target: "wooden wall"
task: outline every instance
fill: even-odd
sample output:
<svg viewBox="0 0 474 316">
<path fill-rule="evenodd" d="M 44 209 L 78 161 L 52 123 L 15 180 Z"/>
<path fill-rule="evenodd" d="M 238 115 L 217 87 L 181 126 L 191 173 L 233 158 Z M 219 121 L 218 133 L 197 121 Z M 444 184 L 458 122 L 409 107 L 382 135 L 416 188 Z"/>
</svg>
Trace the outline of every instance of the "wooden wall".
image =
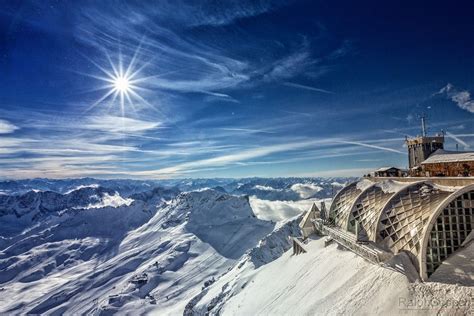
<svg viewBox="0 0 474 316">
<path fill-rule="evenodd" d="M 453 177 L 462 176 L 474 176 L 474 161 L 467 162 L 457 162 L 443 163 L 423 164 L 422 166 L 424 175 L 429 176 L 449 176 Z"/>
</svg>

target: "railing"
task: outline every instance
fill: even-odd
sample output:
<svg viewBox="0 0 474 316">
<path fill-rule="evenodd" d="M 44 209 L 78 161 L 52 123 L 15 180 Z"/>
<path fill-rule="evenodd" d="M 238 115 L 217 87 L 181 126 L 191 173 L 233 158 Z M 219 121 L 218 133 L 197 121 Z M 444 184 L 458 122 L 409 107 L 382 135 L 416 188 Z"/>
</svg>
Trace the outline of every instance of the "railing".
<svg viewBox="0 0 474 316">
<path fill-rule="evenodd" d="M 364 258 L 375 263 L 380 263 L 386 261 L 393 255 L 388 252 L 382 250 L 375 246 L 371 244 L 364 244 L 357 242 L 356 236 L 353 234 L 338 228 L 334 226 L 329 226 L 321 220 L 316 220 L 312 222 L 314 223 L 315 229 L 319 234 L 326 235 L 330 237 L 339 244 L 347 249 L 352 251 Z"/>
<path fill-rule="evenodd" d="M 290 237 L 291 241 L 292 241 L 293 255 L 298 255 L 302 253 L 306 253 L 307 252 L 304 248 L 303 244 L 302 243 L 298 238 L 294 237 Z"/>
</svg>

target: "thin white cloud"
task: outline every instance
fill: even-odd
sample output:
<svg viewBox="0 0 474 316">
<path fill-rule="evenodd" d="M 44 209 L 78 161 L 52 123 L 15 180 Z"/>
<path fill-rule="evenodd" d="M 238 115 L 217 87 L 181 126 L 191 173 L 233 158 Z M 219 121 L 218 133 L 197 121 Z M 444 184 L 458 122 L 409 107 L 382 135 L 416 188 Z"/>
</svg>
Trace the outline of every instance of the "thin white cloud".
<svg viewBox="0 0 474 316">
<path fill-rule="evenodd" d="M 287 86 L 300 89 L 312 91 L 328 94 L 334 94 L 334 92 L 327 90 L 310 86 L 304 85 L 299 84 L 290 82 L 285 82 L 284 85 Z"/>
<path fill-rule="evenodd" d="M 261 200 L 253 196 L 251 196 L 249 200 L 251 206 L 256 216 L 261 219 L 270 221 L 271 220 L 276 221 L 285 220 L 293 217 L 311 208 L 311 207 L 314 202 L 312 199 L 308 200 L 294 201 L 275 201 Z"/>
<path fill-rule="evenodd" d="M 380 159 L 375 159 L 370 158 L 366 159 L 358 159 L 354 161 L 361 162 L 378 162 L 382 160 Z"/>
<path fill-rule="evenodd" d="M 291 190 L 297 193 L 302 199 L 308 198 L 312 196 L 323 189 L 323 188 L 312 183 L 298 183 L 291 186 Z"/>
<path fill-rule="evenodd" d="M 255 189 L 263 191 L 283 191 L 280 189 L 276 189 L 270 186 L 259 185 L 255 185 L 254 188 Z"/>
<path fill-rule="evenodd" d="M 226 56 L 221 48 L 201 42 L 196 44 L 192 39 L 180 35 L 180 30 L 158 22 L 177 18 L 182 19 L 181 23 L 185 26 L 197 17 L 200 6 L 172 4 L 162 3 L 149 6 L 149 10 L 144 10 L 142 6 L 127 4 L 112 7 L 108 10 L 102 10 L 92 7 L 86 7 L 78 13 L 76 35 L 79 40 L 102 51 L 106 50 L 110 52 L 121 50 L 122 55 L 126 61 L 138 45 L 137 38 L 141 38 L 144 26 L 148 33 L 157 34 L 144 40 L 136 61 L 147 65 L 146 72 L 155 74 L 139 83 L 154 90 L 160 89 L 163 93 L 170 91 L 189 93 L 203 93 L 223 98 L 230 101 L 235 100 L 218 90 L 232 88 L 244 82 L 248 81 L 249 77 L 246 73 L 251 71 L 247 62 Z M 191 24 L 195 25 L 210 24 L 201 20 Z M 158 55 L 160 59 L 156 63 L 152 62 Z M 121 33 L 120 40 L 113 35 Z M 230 22 L 233 18 L 229 16 L 226 20 Z M 103 63 L 108 64 L 105 59 Z"/>
<path fill-rule="evenodd" d="M 459 130 L 464 130 L 466 128 L 465 124 L 458 124 L 460 125 L 450 127 L 450 129 Z"/>
<path fill-rule="evenodd" d="M 97 130 L 115 133 L 123 133 L 144 132 L 150 130 L 156 129 L 160 127 L 160 122 L 153 122 L 136 119 L 132 118 L 116 116 L 108 115 L 102 116 L 95 116 L 90 119 L 83 127 L 88 129 Z"/>
<path fill-rule="evenodd" d="M 289 111 L 287 110 L 281 110 L 281 112 L 290 114 L 295 115 L 306 117 L 313 117 L 314 115 L 314 114 L 306 112 Z"/>
<path fill-rule="evenodd" d="M 471 113 L 474 113 L 474 102 L 471 98 L 471 95 L 469 91 L 456 89 L 452 84 L 448 83 L 446 86 L 439 90 L 437 94 L 443 94 L 447 96 L 447 97 L 457 104 L 459 108 L 466 110 Z"/>
<path fill-rule="evenodd" d="M 356 145 L 358 146 L 376 149 L 385 151 L 397 153 L 406 155 L 405 154 L 407 153 L 395 149 L 381 146 L 374 145 L 361 142 L 351 141 L 338 141 L 339 143 Z"/>
<path fill-rule="evenodd" d="M 297 174 L 299 176 L 322 177 L 357 177 L 371 172 L 375 169 L 371 168 L 352 168 L 348 169 L 338 169 L 319 171 L 308 173 Z"/>
<path fill-rule="evenodd" d="M 296 73 L 300 72 L 306 67 L 315 62 L 311 58 L 309 49 L 306 42 L 301 49 L 275 62 L 269 72 L 264 75 L 264 80 L 271 81 L 289 78 L 293 77 Z"/>
<path fill-rule="evenodd" d="M 229 54 L 229 44 L 221 45 L 215 42 L 198 41 L 192 36 L 183 36 L 181 32 L 197 26 L 208 25 L 214 26 L 231 24 L 238 19 L 255 16 L 285 5 L 285 1 L 232 1 L 223 3 L 217 2 L 197 5 L 187 1 L 163 1 L 150 5 L 144 4 L 123 3 L 119 6 L 107 5 L 103 7 L 83 6 L 75 15 L 77 27 L 75 34 L 77 39 L 102 51 L 106 50 L 112 54 L 120 50 L 126 61 L 131 53 L 137 48 L 137 39 L 142 37 L 144 33 L 155 35 L 144 38 L 137 60 L 147 64 L 145 72 L 155 73 L 143 82 L 144 86 L 168 96 L 176 93 L 201 93 L 209 95 L 208 101 L 240 102 L 224 92 L 239 87 L 253 87 L 266 82 L 292 78 L 303 73 L 310 78 L 312 73 L 322 73 L 326 72 L 324 63 L 332 63 L 349 52 L 350 46 L 348 41 L 343 41 L 340 47 L 324 55 L 313 56 L 314 52 L 311 48 L 313 39 L 304 38 L 300 46 L 295 46 L 295 40 L 290 41 L 290 51 L 283 55 L 279 53 L 252 60 L 237 57 Z M 256 47 L 268 42 L 259 42 L 258 37 L 254 43 Z M 321 93 L 331 93 L 320 88 Z M 327 31 L 320 26 L 322 33 Z M 121 34 L 119 39 L 115 34 Z"/>
<path fill-rule="evenodd" d="M 458 136 L 446 131 L 446 135 L 454 140 L 458 143 L 462 145 L 465 149 L 469 149 L 470 147 L 470 145 L 464 141 Z"/>
<path fill-rule="evenodd" d="M 203 93 L 209 95 L 207 98 L 208 101 L 223 101 L 236 103 L 240 103 L 241 102 L 227 94 L 214 92 L 210 91 L 200 91 Z"/>
<path fill-rule="evenodd" d="M 275 132 L 267 130 L 261 129 L 242 128 L 241 128 L 219 128 L 222 130 L 229 131 L 233 131 L 247 133 L 259 133 L 274 134 Z"/>
<path fill-rule="evenodd" d="M 189 6 L 194 2 L 185 2 L 189 7 L 188 17 L 182 22 L 188 23 L 192 26 L 210 25 L 215 26 L 228 25 L 239 19 L 251 17 L 262 14 L 269 11 L 275 7 L 281 6 L 284 2 L 277 3 L 277 1 L 250 1 L 239 0 L 235 1 L 217 2 L 216 1 L 214 6 L 206 6 L 201 4 Z M 182 8 L 181 1 L 178 7 Z M 192 22 L 188 19 L 194 17 Z"/>
<path fill-rule="evenodd" d="M 457 137 L 474 137 L 474 134 L 456 134 Z"/>
<path fill-rule="evenodd" d="M 0 120 L 0 134 L 8 134 L 12 133 L 16 130 L 20 128 L 16 126 L 8 121 L 1 119 Z"/>
<path fill-rule="evenodd" d="M 184 172 L 189 169 L 199 169 L 205 167 L 214 167 L 223 166 L 240 162 L 259 157 L 261 157 L 280 152 L 292 151 L 322 144 L 329 142 L 331 140 L 314 140 L 310 141 L 305 141 L 265 146 L 245 150 L 215 157 L 178 164 L 174 166 L 164 168 L 153 171 L 138 172 L 137 174 L 152 176 L 166 175 L 175 175 Z"/>
</svg>

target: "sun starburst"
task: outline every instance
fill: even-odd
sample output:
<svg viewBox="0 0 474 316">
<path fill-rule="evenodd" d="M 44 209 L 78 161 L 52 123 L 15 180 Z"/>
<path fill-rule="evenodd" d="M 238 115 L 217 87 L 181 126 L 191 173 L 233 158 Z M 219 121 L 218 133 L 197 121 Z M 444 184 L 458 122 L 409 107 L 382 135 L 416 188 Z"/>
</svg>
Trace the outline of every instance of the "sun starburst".
<svg viewBox="0 0 474 316">
<path fill-rule="evenodd" d="M 129 78 L 125 77 L 117 77 L 115 78 L 114 79 L 114 89 L 116 90 L 120 93 L 130 93 L 128 92 L 132 89 L 129 80 Z"/>
<path fill-rule="evenodd" d="M 140 103 L 148 106 L 150 104 L 139 94 L 147 89 L 139 85 L 145 82 L 148 78 L 140 75 L 146 65 L 138 60 L 140 46 L 138 46 L 126 67 L 123 66 L 124 60 L 122 53 L 119 51 L 116 63 L 114 63 L 108 52 L 105 52 L 109 65 L 105 67 L 94 61 L 88 58 L 103 74 L 97 75 L 87 75 L 99 80 L 104 84 L 93 90 L 106 90 L 106 92 L 95 102 L 88 108 L 91 109 L 106 102 L 111 106 L 116 105 L 117 101 L 123 116 L 128 106 L 135 112 L 135 104 Z M 138 67 L 139 63 L 142 66 Z"/>
</svg>

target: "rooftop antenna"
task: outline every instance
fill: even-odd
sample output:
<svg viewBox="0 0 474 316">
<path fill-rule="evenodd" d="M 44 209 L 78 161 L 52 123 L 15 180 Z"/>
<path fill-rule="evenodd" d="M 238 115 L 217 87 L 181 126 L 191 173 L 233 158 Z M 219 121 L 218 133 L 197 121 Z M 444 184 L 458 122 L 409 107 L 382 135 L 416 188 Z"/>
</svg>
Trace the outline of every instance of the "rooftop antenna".
<svg viewBox="0 0 474 316">
<path fill-rule="evenodd" d="M 421 116 L 422 132 L 422 136 L 425 137 L 426 137 L 426 118 L 424 114 Z"/>
</svg>

